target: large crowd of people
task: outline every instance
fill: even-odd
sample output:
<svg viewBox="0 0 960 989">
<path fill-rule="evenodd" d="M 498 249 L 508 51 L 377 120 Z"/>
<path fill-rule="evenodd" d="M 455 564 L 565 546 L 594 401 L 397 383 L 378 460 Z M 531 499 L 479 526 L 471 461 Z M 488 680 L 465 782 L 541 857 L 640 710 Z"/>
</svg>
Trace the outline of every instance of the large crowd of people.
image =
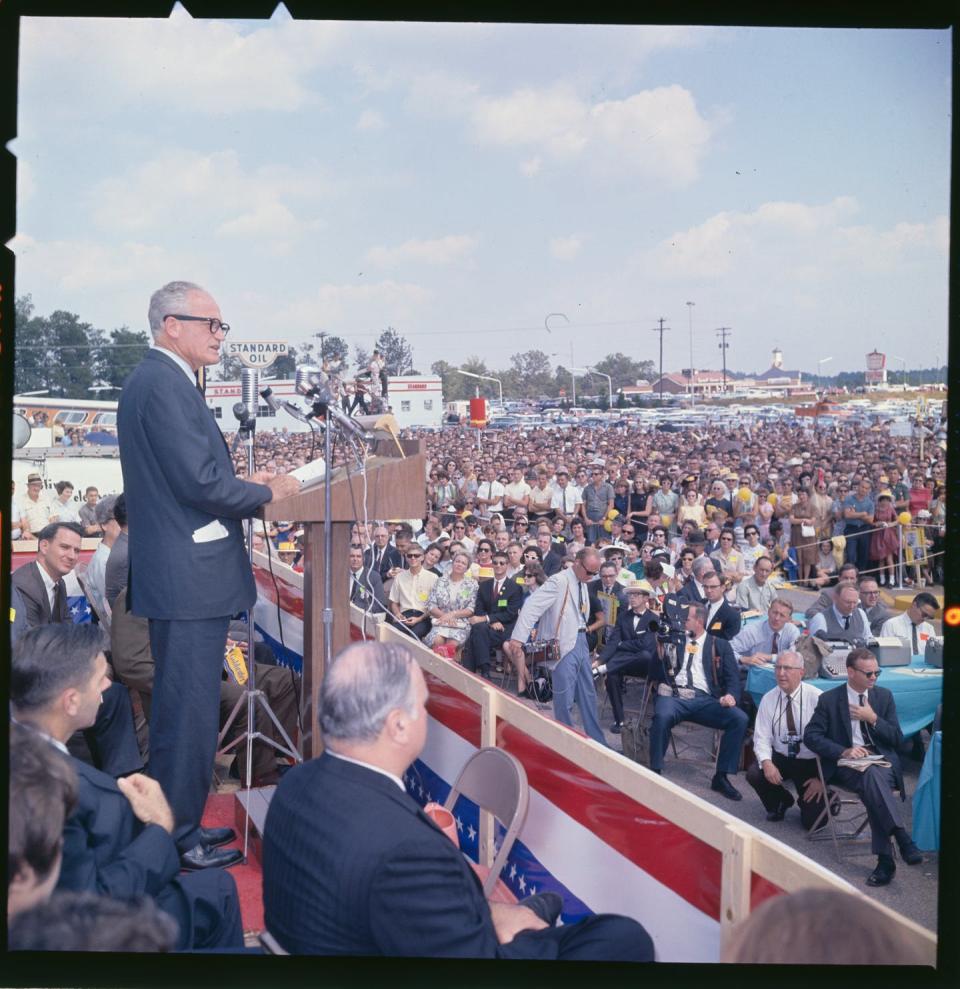
<svg viewBox="0 0 960 989">
<path fill-rule="evenodd" d="M 623 677 L 644 676 L 653 684 L 648 766 L 661 774 L 674 727 L 688 720 L 721 732 L 712 789 L 735 801 L 745 733 L 753 723 L 756 764 L 746 778 L 774 822 L 798 802 L 805 827 L 823 826 L 829 799 L 811 768 L 819 756 L 827 785 L 853 790 L 866 806 L 877 863 L 867 882 L 881 887 L 894 877 L 893 842 L 909 866 L 923 860 L 904 824 L 899 724 L 891 692 L 877 685 L 877 659 L 858 643 L 872 632 L 900 636 L 917 652 L 939 603 L 919 586 L 904 616 L 886 611 L 878 590 L 937 579 L 945 525 L 943 449 L 852 425 L 837 429 L 765 423 L 665 434 L 642 426 L 504 430 L 482 436 L 460 428 L 424 433 L 427 461 L 423 517 L 412 520 L 358 520 L 351 527 L 350 600 L 421 644 L 483 676 L 512 670 L 518 695 L 543 700 L 544 670 L 556 718 L 606 745 L 597 692 L 610 697 L 614 735 L 624 733 Z M 192 283 L 170 283 L 151 298 L 150 323 L 156 345 L 125 387 L 118 420 L 126 491 L 104 499 L 90 486 L 79 503 L 67 478 L 48 491 L 37 473 L 14 505 L 11 534 L 38 538 L 36 558 L 16 571 L 12 581 L 10 860 L 8 899 L 13 948 L 47 948 L 57 930 L 70 928 L 70 947 L 92 950 L 237 950 L 242 944 L 233 829 L 202 826 L 219 729 L 236 709 L 250 664 L 286 735 L 297 733 L 299 682 L 258 644 L 250 657 L 245 626 L 234 621 L 256 598 L 240 523 L 261 505 L 299 489 L 288 473 L 316 456 L 316 436 L 281 430 L 256 434 L 254 475 L 230 455 L 194 384 L 193 373 L 215 362 L 228 329 L 212 296 Z M 419 811 L 400 779 L 426 744 L 426 685 L 410 650 L 400 644 L 353 645 L 328 664 L 320 694 L 319 719 L 327 750 L 321 758 L 281 774 L 272 750 L 262 745 L 248 776 L 280 784 L 267 821 L 263 863 L 267 924 L 287 952 L 651 961 L 656 947 L 639 923 L 613 914 L 557 927 L 558 897 L 536 894 L 509 908 L 485 900 L 461 855 Z M 808 615 L 810 632 L 850 642 L 846 684 L 819 694 L 801 682 L 804 661 L 783 584 L 788 580 L 820 592 Z M 77 626 L 67 606 L 65 578 L 76 569 L 83 538 L 101 543 L 81 578 L 97 622 Z M 301 526 L 293 520 L 259 527 L 257 543 L 271 542 L 282 564 L 299 565 Z M 778 683 L 756 709 L 744 687 L 751 665 L 773 665 Z M 179 424 L 151 434 L 157 405 Z M 664 647 L 672 607 L 683 613 L 674 640 Z M 862 773 L 848 763 L 882 756 Z M 350 462 L 353 453 L 336 447 L 334 463 Z M 336 789 L 338 814 L 324 801 Z"/>
</svg>

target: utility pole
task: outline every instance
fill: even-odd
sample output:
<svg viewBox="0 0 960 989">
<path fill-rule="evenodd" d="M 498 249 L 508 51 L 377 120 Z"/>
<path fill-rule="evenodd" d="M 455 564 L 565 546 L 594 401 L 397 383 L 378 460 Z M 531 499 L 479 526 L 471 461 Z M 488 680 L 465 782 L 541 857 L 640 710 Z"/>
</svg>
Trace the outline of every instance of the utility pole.
<svg viewBox="0 0 960 989">
<path fill-rule="evenodd" d="M 690 365 L 688 382 L 689 390 L 689 399 L 692 407 L 694 401 L 693 397 L 694 391 L 693 372 L 694 374 L 693 355 L 693 333 L 692 320 L 693 308 L 696 302 L 688 301 L 684 304 L 688 307 L 689 323 Z"/>
<path fill-rule="evenodd" d="M 723 381 L 722 390 L 725 395 L 727 389 L 726 378 L 726 352 L 729 346 L 726 338 L 732 334 L 731 328 L 725 327 L 721 327 L 716 330 L 716 334 L 722 339 L 718 346 L 722 350 L 723 364 Z"/>
<path fill-rule="evenodd" d="M 659 350 L 660 405 L 662 406 L 663 402 L 663 333 L 670 331 L 670 328 L 664 328 L 665 318 L 658 319 L 659 325 L 657 328 L 653 328 L 652 332 L 656 332 L 660 333 Z"/>
</svg>

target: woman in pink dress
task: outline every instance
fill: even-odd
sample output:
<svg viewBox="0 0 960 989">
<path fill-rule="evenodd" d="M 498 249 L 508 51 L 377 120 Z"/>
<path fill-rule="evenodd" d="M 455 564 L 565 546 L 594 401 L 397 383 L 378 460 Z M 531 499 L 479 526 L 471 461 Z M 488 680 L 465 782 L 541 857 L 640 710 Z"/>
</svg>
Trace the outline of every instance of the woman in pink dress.
<svg viewBox="0 0 960 989">
<path fill-rule="evenodd" d="M 894 586 L 897 560 L 899 552 L 899 530 L 896 511 L 891 493 L 884 491 L 878 496 L 875 513 L 875 530 L 870 535 L 869 557 L 877 569 L 878 586 Z"/>
</svg>

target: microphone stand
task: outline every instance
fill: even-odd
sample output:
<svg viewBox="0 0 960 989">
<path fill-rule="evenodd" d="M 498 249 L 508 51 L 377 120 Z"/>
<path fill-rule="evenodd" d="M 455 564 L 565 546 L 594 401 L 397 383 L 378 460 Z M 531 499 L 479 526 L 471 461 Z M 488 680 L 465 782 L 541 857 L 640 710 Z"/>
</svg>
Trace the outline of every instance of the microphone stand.
<svg viewBox="0 0 960 989">
<path fill-rule="evenodd" d="M 282 754 L 288 755 L 297 762 L 302 762 L 302 757 L 272 709 L 264 692 L 256 686 L 254 623 L 253 607 L 247 612 L 247 680 L 243 690 L 219 734 L 217 742 L 218 755 L 226 754 L 242 743 L 246 742 L 246 793 L 244 836 L 244 860 L 248 858 L 252 771 L 253 743 L 258 740 L 266 743 Z M 234 441 L 234 451 L 239 443 L 246 447 L 248 479 L 254 472 L 254 437 L 256 418 L 246 407 L 238 403 L 233 410 L 239 421 L 237 436 Z M 258 704 L 272 721 L 285 745 L 256 729 L 256 713 Z M 245 704 L 246 710 L 246 730 L 220 749 L 228 731 Z M 246 518 L 248 560 L 252 571 L 253 565 L 254 519 Z"/>
</svg>

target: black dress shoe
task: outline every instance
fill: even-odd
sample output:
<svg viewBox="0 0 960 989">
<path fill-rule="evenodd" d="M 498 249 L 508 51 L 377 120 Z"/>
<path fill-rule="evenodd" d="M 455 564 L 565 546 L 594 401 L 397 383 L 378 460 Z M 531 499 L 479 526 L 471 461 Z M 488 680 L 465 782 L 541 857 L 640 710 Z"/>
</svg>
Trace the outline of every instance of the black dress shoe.
<svg viewBox="0 0 960 989">
<path fill-rule="evenodd" d="M 788 801 L 781 801 L 775 810 L 767 812 L 766 816 L 766 820 L 772 822 L 783 821 L 786 811 L 790 809 L 793 805 L 794 801 L 792 799 Z"/>
<path fill-rule="evenodd" d="M 561 896 L 552 892 L 546 892 L 529 896 L 517 902 L 522 906 L 529 908 L 542 920 L 550 926 L 554 925 L 562 912 L 563 902 Z"/>
<path fill-rule="evenodd" d="M 199 844 L 180 856 L 181 868 L 188 871 L 195 871 L 210 868 L 226 868 L 237 864 L 242 861 L 243 855 L 241 849 L 213 849 Z"/>
<path fill-rule="evenodd" d="M 732 785 L 723 773 L 717 773 L 713 778 L 711 784 L 711 789 L 722 794 L 729 799 L 736 801 L 742 800 L 742 794 L 735 788 Z"/>
<path fill-rule="evenodd" d="M 885 855 L 879 855 L 877 866 L 867 879 L 866 884 L 872 887 L 878 887 L 887 885 L 891 882 L 896 870 L 895 864 L 891 856 Z"/>
<path fill-rule="evenodd" d="M 906 864 L 911 865 L 920 864 L 923 860 L 923 856 L 921 852 L 913 841 L 909 839 L 904 842 L 898 842 L 898 846 L 901 856 Z"/>
<path fill-rule="evenodd" d="M 199 828 L 200 843 L 210 848 L 216 848 L 231 842 L 236 838 L 236 833 L 233 829 L 228 827 L 212 828 Z"/>
<path fill-rule="evenodd" d="M 616 734 L 621 734 L 623 727 L 623 722 L 615 722 L 610 729 L 611 733 Z"/>
</svg>

